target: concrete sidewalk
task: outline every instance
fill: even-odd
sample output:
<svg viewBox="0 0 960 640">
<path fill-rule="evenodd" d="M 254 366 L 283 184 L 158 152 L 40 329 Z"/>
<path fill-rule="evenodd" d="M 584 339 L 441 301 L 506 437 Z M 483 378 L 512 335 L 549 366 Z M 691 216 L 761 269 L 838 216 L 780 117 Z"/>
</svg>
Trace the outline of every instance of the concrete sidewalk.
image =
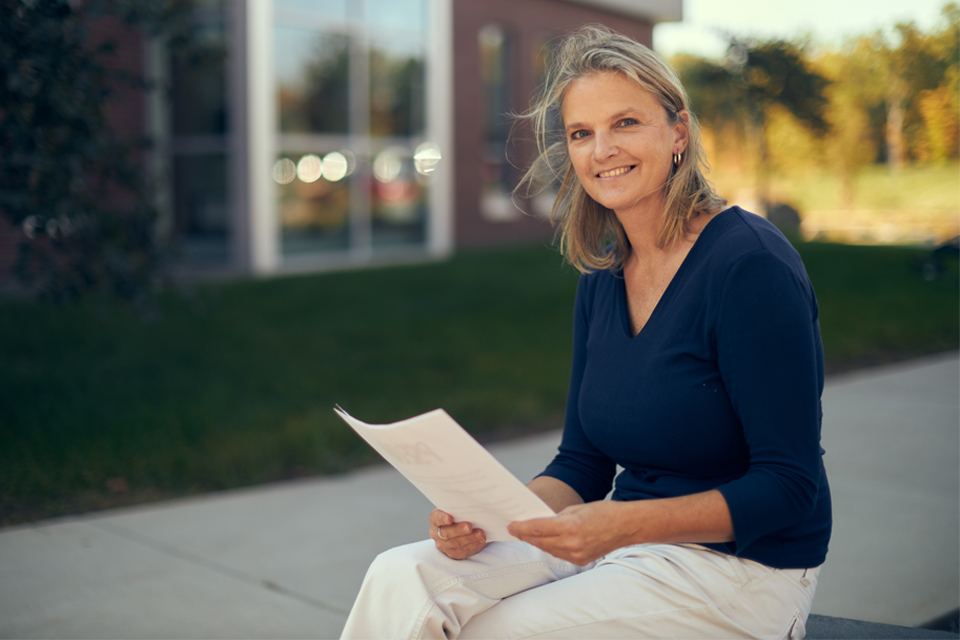
<svg viewBox="0 0 960 640">
<path fill-rule="evenodd" d="M 425 537 L 429 504 L 401 476 L 382 465 L 338 477 L 305 480 L 37 523 L 0 530 L 0 638 L 330 638 L 338 635 L 369 561 L 384 548 Z M 960 596 L 960 483 L 957 472 L 960 449 L 960 363 L 955 353 L 830 378 L 825 392 L 823 438 L 834 501 L 835 533 L 814 606 L 814 613 L 910 626 L 918 625 L 958 607 Z M 535 475 L 552 456 L 560 435 L 555 432 L 489 447 L 494 454 L 523 481 Z"/>
</svg>

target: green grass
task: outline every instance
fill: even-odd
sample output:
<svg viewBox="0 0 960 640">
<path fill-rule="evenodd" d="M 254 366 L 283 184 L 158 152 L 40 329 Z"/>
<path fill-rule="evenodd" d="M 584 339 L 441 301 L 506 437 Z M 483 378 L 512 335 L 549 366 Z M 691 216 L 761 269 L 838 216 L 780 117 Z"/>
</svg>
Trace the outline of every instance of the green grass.
<svg viewBox="0 0 960 640">
<path fill-rule="evenodd" d="M 160 319 L 148 324 L 119 309 L 88 304 L 60 308 L 10 300 L 0 302 L 0 520 L 5 523 L 318 473 L 335 473 L 376 459 L 375 454 L 332 414 L 334 402 L 368 422 L 392 421 L 442 406 L 482 440 L 561 424 L 568 375 L 572 306 L 577 276 L 553 251 L 539 246 L 461 254 L 447 263 L 204 285 L 192 297 L 165 296 Z M 927 252 L 900 248 L 807 244 L 800 247 L 818 294 L 828 368 L 832 371 L 958 348 L 958 267 L 954 258 L 943 276 L 930 282 L 920 277 L 919 264 Z"/>
<path fill-rule="evenodd" d="M 956 349 L 960 343 L 960 281 L 955 255 L 942 263 L 946 271 L 934 280 L 924 279 L 921 266 L 931 255 L 929 251 L 911 248 L 883 246 L 854 246 L 811 242 L 798 245 L 818 298 L 822 338 L 828 374 L 868 365 L 900 360 L 914 356 Z"/>
</svg>

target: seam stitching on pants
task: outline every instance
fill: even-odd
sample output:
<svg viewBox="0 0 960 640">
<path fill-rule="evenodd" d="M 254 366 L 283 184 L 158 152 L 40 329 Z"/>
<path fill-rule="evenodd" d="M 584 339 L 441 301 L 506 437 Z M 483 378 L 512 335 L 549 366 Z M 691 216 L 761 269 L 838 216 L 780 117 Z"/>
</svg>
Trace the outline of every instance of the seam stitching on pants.
<svg viewBox="0 0 960 640">
<path fill-rule="evenodd" d="M 479 580 L 509 573 L 521 573 L 529 569 L 543 567 L 549 567 L 556 570 L 562 570 L 567 569 L 568 565 L 560 565 L 546 561 L 538 561 L 519 564 L 503 566 L 493 570 L 453 577 L 449 580 L 439 585 L 429 592 L 429 596 L 431 599 L 440 593 L 459 583 L 469 580 Z"/>
<path fill-rule="evenodd" d="M 422 628 L 427 618 L 429 611 L 438 605 L 431 599 L 428 599 L 427 603 L 422 609 L 413 627 L 413 633 L 408 637 L 412 640 L 422 637 Z"/>
</svg>

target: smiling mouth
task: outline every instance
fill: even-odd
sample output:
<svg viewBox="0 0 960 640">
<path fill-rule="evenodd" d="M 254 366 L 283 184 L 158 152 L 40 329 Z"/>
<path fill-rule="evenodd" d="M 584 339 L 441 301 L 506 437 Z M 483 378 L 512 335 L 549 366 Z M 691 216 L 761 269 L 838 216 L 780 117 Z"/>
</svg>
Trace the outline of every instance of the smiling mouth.
<svg viewBox="0 0 960 640">
<path fill-rule="evenodd" d="M 610 178 L 619 176 L 629 171 L 635 167 L 633 166 L 625 166 L 598 173 L 597 176 L 600 178 Z"/>
</svg>

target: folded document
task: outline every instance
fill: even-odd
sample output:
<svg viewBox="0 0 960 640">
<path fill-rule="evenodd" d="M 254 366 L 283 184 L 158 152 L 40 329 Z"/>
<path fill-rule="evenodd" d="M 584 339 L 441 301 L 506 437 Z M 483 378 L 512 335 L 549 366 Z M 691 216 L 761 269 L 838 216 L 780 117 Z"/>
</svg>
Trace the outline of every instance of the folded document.
<svg viewBox="0 0 960 640">
<path fill-rule="evenodd" d="M 439 409 L 402 421 L 383 425 L 371 425 L 356 419 L 337 406 L 335 412 L 393 466 L 399 471 L 439 509 L 452 515 L 457 522 L 469 522 L 475 527 L 483 530 L 488 541 L 516 540 L 507 531 L 507 525 L 513 521 L 555 516 L 554 512 L 498 461 L 443 410 Z"/>
</svg>

